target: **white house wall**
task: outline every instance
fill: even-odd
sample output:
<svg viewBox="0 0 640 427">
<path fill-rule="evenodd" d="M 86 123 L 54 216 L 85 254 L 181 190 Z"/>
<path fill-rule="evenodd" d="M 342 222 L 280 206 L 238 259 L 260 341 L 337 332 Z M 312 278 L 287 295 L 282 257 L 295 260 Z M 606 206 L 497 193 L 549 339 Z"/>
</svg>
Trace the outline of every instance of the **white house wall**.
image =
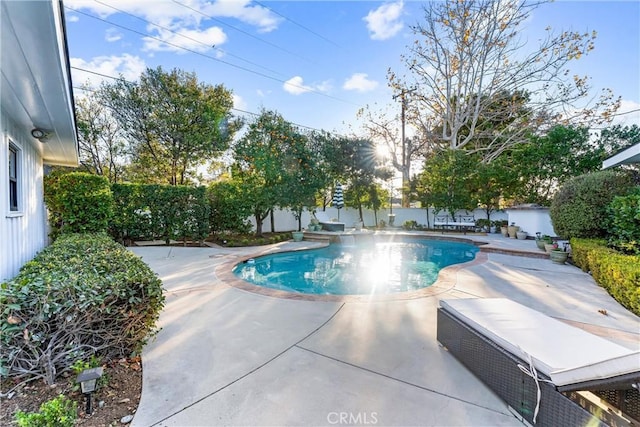
<svg viewBox="0 0 640 427">
<path fill-rule="evenodd" d="M 46 227 L 46 215 L 43 200 L 43 165 L 41 156 L 31 143 L 32 139 L 28 129 L 21 129 L 6 115 L 4 110 L 0 110 L 0 130 L 1 134 L 0 147 L 0 263 L 0 283 L 15 276 L 22 265 L 34 257 L 37 252 L 44 248 L 47 242 Z M 8 161 L 9 141 L 20 149 L 20 157 L 18 162 L 20 211 L 11 213 L 9 206 Z"/>
</svg>

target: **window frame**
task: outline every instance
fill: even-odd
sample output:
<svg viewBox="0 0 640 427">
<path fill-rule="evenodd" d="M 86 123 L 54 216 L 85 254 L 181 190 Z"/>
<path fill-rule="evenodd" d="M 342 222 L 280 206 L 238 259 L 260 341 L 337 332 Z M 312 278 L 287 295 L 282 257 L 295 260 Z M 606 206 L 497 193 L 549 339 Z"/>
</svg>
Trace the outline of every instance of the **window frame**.
<svg viewBox="0 0 640 427">
<path fill-rule="evenodd" d="M 8 205 L 7 216 L 20 216 L 23 212 L 22 185 L 22 150 L 19 145 L 15 144 L 12 140 L 9 139 L 7 149 L 7 185 Z"/>
</svg>

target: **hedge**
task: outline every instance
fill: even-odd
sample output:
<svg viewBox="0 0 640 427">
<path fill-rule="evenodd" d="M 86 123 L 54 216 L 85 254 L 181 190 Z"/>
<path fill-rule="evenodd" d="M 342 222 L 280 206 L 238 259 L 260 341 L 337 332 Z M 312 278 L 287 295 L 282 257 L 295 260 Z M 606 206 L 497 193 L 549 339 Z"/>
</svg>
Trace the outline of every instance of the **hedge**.
<svg viewBox="0 0 640 427">
<path fill-rule="evenodd" d="M 623 252 L 630 254 L 640 255 L 640 187 L 637 187 L 634 194 L 623 197 L 619 196 L 614 198 L 609 206 L 608 210 L 611 226 L 609 230 L 609 245 Z"/>
<path fill-rule="evenodd" d="M 10 377 L 40 377 L 52 385 L 59 374 L 70 370 L 74 362 L 95 356 L 105 360 L 137 354 L 149 338 L 157 332 L 156 323 L 165 302 L 161 282 L 143 261 L 104 233 L 79 235 L 73 234 L 63 235 L 24 266 L 16 277 L 0 285 L 0 333 L 0 374 Z"/>
<path fill-rule="evenodd" d="M 209 214 L 210 208 L 205 187 L 172 186 L 160 185 L 128 184 L 113 184 L 112 189 L 116 210 L 110 229 L 112 236 L 117 240 L 123 242 L 134 240 L 161 239 L 168 244 L 171 239 L 185 241 L 190 240 L 202 242 L 209 234 Z"/>
<path fill-rule="evenodd" d="M 605 240 L 597 239 L 585 239 L 571 238 L 572 258 L 576 264 L 584 271 L 591 273 L 595 281 L 605 289 L 622 305 L 640 317 L 640 255 L 630 255 L 622 254 L 612 249 L 608 248 Z"/>
<path fill-rule="evenodd" d="M 113 214 L 113 201 L 109 183 L 105 177 L 81 172 L 66 173 L 62 171 L 56 171 L 44 178 L 44 197 L 49 213 L 50 224 L 53 238 L 62 233 L 102 232 L 107 230 L 109 222 Z"/>
<path fill-rule="evenodd" d="M 565 182 L 553 198 L 550 208 L 550 215 L 554 229 L 558 235 L 568 239 L 576 237 L 581 238 L 599 238 L 607 236 L 610 224 L 607 209 L 614 197 L 626 195 L 633 187 L 633 182 L 630 174 L 617 171 L 605 170 L 574 177 Z"/>
</svg>

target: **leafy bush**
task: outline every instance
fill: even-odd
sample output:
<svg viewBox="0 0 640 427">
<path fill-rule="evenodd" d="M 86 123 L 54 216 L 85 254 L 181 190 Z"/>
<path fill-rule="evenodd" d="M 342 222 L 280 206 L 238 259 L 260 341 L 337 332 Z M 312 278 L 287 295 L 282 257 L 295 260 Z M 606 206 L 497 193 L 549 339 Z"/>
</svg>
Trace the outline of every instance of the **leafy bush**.
<svg viewBox="0 0 640 427">
<path fill-rule="evenodd" d="M 550 216 L 555 230 L 558 235 L 568 238 L 578 237 L 589 238 L 605 237 L 609 226 L 607 208 L 615 196 L 626 195 L 632 187 L 632 181 L 630 175 L 611 171 L 601 171 L 594 173 L 583 175 L 568 180 L 556 194 L 553 199 L 550 209 Z"/>
<path fill-rule="evenodd" d="M 44 177 L 44 198 L 50 213 L 50 225 L 53 231 L 52 235 L 56 237 L 61 233 L 103 232 L 108 229 L 109 222 L 113 214 L 113 200 L 109 183 L 105 177 L 86 173 L 76 172 L 67 173 L 58 171 Z"/>
<path fill-rule="evenodd" d="M 142 260 L 112 240 L 105 233 L 83 235 L 75 234 L 63 235 L 24 266 L 16 277 L 0 286 L 0 330 L 1 334 L 0 363 L 2 376 L 37 376 L 52 384 L 58 374 L 71 370 L 78 359 L 89 360 L 93 356 L 106 360 L 139 352 L 150 336 L 157 332 L 156 322 L 164 304 L 161 282 Z"/>
<path fill-rule="evenodd" d="M 419 225 L 418 224 L 415 220 L 408 220 L 403 222 L 402 228 L 406 230 L 414 230 L 418 229 Z"/>
<path fill-rule="evenodd" d="M 210 208 L 210 217 L 209 219 L 211 230 L 214 234 L 225 233 L 248 233 L 251 229 L 251 223 L 246 219 L 252 215 L 251 208 L 251 204 L 243 197 L 241 192 L 236 183 L 229 181 L 223 181 L 210 184 L 207 190 L 207 196 L 209 200 Z"/>
<path fill-rule="evenodd" d="M 152 240 L 155 236 L 146 195 L 144 190 L 145 186 L 137 184 L 112 184 L 111 189 L 116 208 L 115 213 L 110 224 L 110 232 L 114 239 L 126 244 L 133 240 Z"/>
<path fill-rule="evenodd" d="M 197 187 L 158 185 L 124 184 L 113 184 L 112 189 L 117 209 L 115 217 L 111 224 L 111 234 L 117 241 L 126 242 L 130 240 L 153 239 L 162 239 L 169 243 L 170 239 L 183 240 L 196 240 L 203 241 L 209 234 L 209 202 L 207 198 L 205 187 Z"/>
<path fill-rule="evenodd" d="M 624 197 L 621 196 L 615 197 L 609 206 L 609 213 L 611 225 L 609 232 L 610 235 L 609 244 L 613 247 L 625 253 L 640 255 L 640 188 L 637 188 L 634 194 Z"/>
<path fill-rule="evenodd" d="M 640 315 L 640 255 L 627 255 L 619 253 L 606 246 L 606 241 L 602 239 L 581 239 L 575 238 L 571 239 L 572 257 L 576 265 L 585 271 L 590 271 L 595 281 L 604 288 L 622 305 L 637 315 Z"/>
<path fill-rule="evenodd" d="M 43 403 L 40 407 L 39 412 L 26 413 L 22 411 L 16 412 L 15 418 L 19 427 L 73 427 L 77 416 L 77 406 L 76 402 L 70 400 L 63 395 L 62 395 Z"/>
</svg>

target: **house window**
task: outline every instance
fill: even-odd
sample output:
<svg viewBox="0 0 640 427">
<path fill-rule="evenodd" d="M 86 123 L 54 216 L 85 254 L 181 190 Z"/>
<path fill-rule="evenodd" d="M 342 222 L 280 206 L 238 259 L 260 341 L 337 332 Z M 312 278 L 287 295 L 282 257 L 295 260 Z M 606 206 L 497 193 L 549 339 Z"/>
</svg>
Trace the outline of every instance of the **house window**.
<svg viewBox="0 0 640 427">
<path fill-rule="evenodd" d="M 9 156 L 8 160 L 9 182 L 9 203 L 10 211 L 14 212 L 19 210 L 19 163 L 20 153 L 18 148 L 9 142 Z"/>
</svg>

